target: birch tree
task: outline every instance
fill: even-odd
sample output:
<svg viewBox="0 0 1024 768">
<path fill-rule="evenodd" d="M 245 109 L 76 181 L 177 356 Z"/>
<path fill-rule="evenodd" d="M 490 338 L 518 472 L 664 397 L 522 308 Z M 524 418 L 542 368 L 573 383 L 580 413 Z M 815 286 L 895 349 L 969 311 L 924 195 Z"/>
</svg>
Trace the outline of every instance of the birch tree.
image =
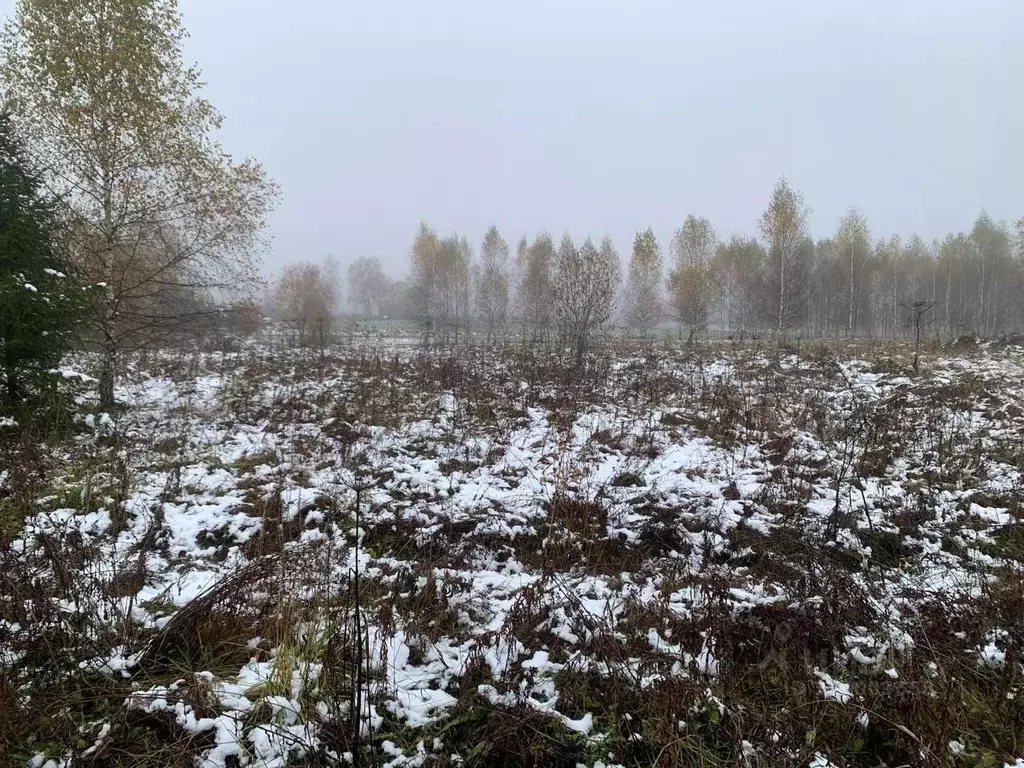
<svg viewBox="0 0 1024 768">
<path fill-rule="evenodd" d="M 784 179 L 780 179 L 775 186 L 768 206 L 759 219 L 759 229 L 767 244 L 768 262 L 763 282 L 767 294 L 765 298 L 774 329 L 781 334 L 802 320 L 804 292 L 807 283 L 806 232 L 807 209 L 802 196 Z"/>
<path fill-rule="evenodd" d="M 13 18 L 6 25 L 0 50 L 0 78 L 7 103 L 23 125 L 29 146 L 53 194 L 62 201 L 69 224 L 67 244 L 86 279 L 105 286 L 106 296 L 92 326 L 101 348 L 100 396 L 103 407 L 111 407 L 119 355 L 139 344 L 158 340 L 180 323 L 183 315 L 211 300 L 251 290 L 258 277 L 253 257 L 263 243 L 260 235 L 277 193 L 260 164 L 250 159 L 235 163 L 214 138 L 223 118 L 200 94 L 200 70 L 182 63 L 182 44 L 185 34 L 175 0 L 18 0 Z"/>
<path fill-rule="evenodd" d="M 378 317 L 382 312 L 388 297 L 390 281 L 383 269 L 379 258 L 362 256 L 350 264 L 347 271 L 348 297 L 351 308 L 361 317 Z"/>
<path fill-rule="evenodd" d="M 345 287 L 345 273 L 342 268 L 340 261 L 331 253 L 327 253 L 324 258 L 322 268 L 325 279 L 331 287 L 331 292 L 334 303 L 330 308 L 332 313 L 338 311 L 346 292 Z"/>
<path fill-rule="evenodd" d="M 971 277 L 973 283 L 969 298 L 972 306 L 973 327 L 982 335 L 990 336 L 995 333 L 996 328 L 1004 326 L 1009 318 L 1011 306 L 1019 303 L 1020 296 L 1013 291 L 1014 275 L 1018 268 L 1012 257 L 1012 237 L 1005 223 L 993 221 L 987 213 L 983 212 L 975 221 L 970 237 L 975 248 L 975 262 Z"/>
<path fill-rule="evenodd" d="M 426 324 L 429 332 L 438 312 L 437 284 L 440 241 L 433 229 L 423 220 L 414 239 L 410 253 L 411 263 L 411 314 Z"/>
<path fill-rule="evenodd" d="M 899 236 L 895 235 L 887 240 L 879 252 L 880 257 L 878 269 L 885 289 L 877 296 L 879 315 L 882 319 L 882 335 L 890 335 L 895 338 L 899 333 L 899 319 L 901 307 L 901 296 L 906 290 L 904 283 L 905 268 L 904 261 L 904 247 Z"/>
<path fill-rule="evenodd" d="M 688 327 L 691 341 L 695 334 L 706 330 L 718 291 L 715 257 L 718 244 L 717 234 L 708 218 L 689 215 L 681 228 L 676 231 L 671 243 L 671 250 L 674 261 L 674 268 L 670 274 L 668 286 L 675 318 Z"/>
<path fill-rule="evenodd" d="M 480 253 L 479 274 L 476 296 L 478 310 L 486 325 L 488 342 L 492 339 L 498 328 L 503 326 L 507 323 L 509 304 L 510 260 L 509 246 L 499 232 L 496 226 L 492 225 L 485 234 Z"/>
<path fill-rule="evenodd" d="M 553 282 L 555 274 L 555 249 L 551 236 L 545 232 L 537 235 L 529 246 L 525 246 L 526 238 L 521 239 L 518 251 L 520 261 L 519 272 L 519 282 L 516 293 L 525 332 L 528 328 L 534 340 L 546 336 L 551 325 L 554 312 L 553 305 Z"/>
<path fill-rule="evenodd" d="M 614 299 L 620 276 L 617 254 L 609 238 L 605 238 L 599 251 L 589 237 L 579 249 L 567 233 L 562 239 L 557 255 L 557 267 L 554 285 L 554 304 L 559 326 L 564 338 L 572 344 L 576 354 L 577 366 L 581 363 L 595 332 L 611 318 L 614 307 Z"/>
<path fill-rule="evenodd" d="M 324 345 L 324 337 L 329 327 L 331 312 L 336 297 L 333 284 L 323 268 L 314 263 L 304 262 L 286 266 L 278 282 L 275 297 L 275 307 L 280 317 L 295 328 L 299 346 L 305 346 L 313 334 L 318 334 L 321 350 Z"/>
<path fill-rule="evenodd" d="M 440 320 L 445 336 L 451 335 L 456 343 L 461 329 L 468 329 L 471 304 L 471 279 L 472 249 L 465 237 L 453 233 L 440 241 L 437 249 L 435 271 L 436 291 L 432 316 Z"/>
<path fill-rule="evenodd" d="M 663 302 L 662 297 L 663 263 L 661 248 L 650 226 L 645 232 L 638 232 L 635 237 L 629 265 L 626 291 L 627 319 L 629 326 L 645 335 L 660 322 Z"/>
<path fill-rule="evenodd" d="M 715 265 L 715 273 L 718 277 L 719 293 L 724 325 L 732 331 L 739 333 L 741 337 L 753 328 L 756 317 L 753 310 L 759 285 L 758 278 L 765 260 L 764 248 L 753 238 L 745 238 L 735 235 L 728 242 L 720 246 L 716 252 Z"/>
<path fill-rule="evenodd" d="M 843 278 L 845 283 L 845 329 L 847 337 L 852 336 L 861 323 L 865 308 L 863 304 L 869 282 L 868 265 L 871 253 L 871 239 L 866 220 L 861 212 L 856 208 L 852 208 L 841 218 L 835 241 L 836 250 L 844 266 Z"/>
<path fill-rule="evenodd" d="M 612 293 L 609 310 L 609 317 L 601 321 L 601 324 L 607 323 L 617 312 L 616 302 L 617 304 L 622 280 L 622 270 L 619 255 L 609 235 L 603 235 L 599 250 L 599 261 L 601 268 L 607 271 Z"/>
</svg>

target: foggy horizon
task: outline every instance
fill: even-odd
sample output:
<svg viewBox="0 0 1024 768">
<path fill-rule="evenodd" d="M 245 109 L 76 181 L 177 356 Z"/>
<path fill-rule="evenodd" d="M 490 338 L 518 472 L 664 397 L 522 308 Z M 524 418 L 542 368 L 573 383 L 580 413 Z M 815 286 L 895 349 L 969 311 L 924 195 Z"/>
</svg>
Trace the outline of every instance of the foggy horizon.
<svg viewBox="0 0 1024 768">
<path fill-rule="evenodd" d="M 926 240 L 969 228 L 983 208 L 996 220 L 1016 221 L 1024 212 L 1018 179 L 1024 178 L 1024 151 L 1015 139 L 1024 116 L 1018 81 L 1024 69 L 1024 5 L 1007 3 L 789 4 L 545 3 L 336 4 L 301 2 L 287 9 L 266 0 L 182 0 L 186 61 L 197 63 L 208 86 L 202 92 L 226 117 L 221 137 L 228 153 L 260 159 L 283 193 L 267 229 L 274 242 L 264 258 L 265 274 L 298 260 L 319 261 L 329 252 L 345 265 L 360 255 L 378 256 L 392 275 L 405 274 L 409 248 L 421 219 L 443 234 L 457 230 L 476 247 L 492 222 L 510 242 L 546 229 L 554 236 L 610 236 L 624 257 L 636 231 L 652 226 L 663 247 L 689 212 L 709 217 L 723 240 L 736 233 L 753 235 L 775 180 L 784 175 L 812 209 L 808 226 L 814 238 L 828 237 L 851 205 L 863 210 L 874 238 L 919 234 Z"/>
</svg>

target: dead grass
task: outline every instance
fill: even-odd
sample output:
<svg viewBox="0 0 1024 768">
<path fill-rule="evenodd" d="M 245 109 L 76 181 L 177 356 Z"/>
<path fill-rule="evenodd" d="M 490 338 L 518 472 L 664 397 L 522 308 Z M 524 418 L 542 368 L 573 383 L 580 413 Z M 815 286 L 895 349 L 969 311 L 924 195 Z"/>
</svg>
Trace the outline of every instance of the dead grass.
<svg viewBox="0 0 1024 768">
<path fill-rule="evenodd" d="M 1019 491 L 983 490 L 995 459 L 1013 463 L 1024 421 L 1011 389 L 985 372 L 942 378 L 936 349 L 914 374 L 905 348 L 803 343 L 797 351 L 757 345 L 600 350 L 579 370 L 551 347 L 469 348 L 408 356 L 339 348 L 312 362 L 287 355 L 245 357 L 223 390 L 217 418 L 226 423 L 262 423 L 289 448 L 253 452 L 222 466 L 248 488 L 245 511 L 260 520 L 260 531 L 240 547 L 225 527 L 200 533 L 224 579 L 181 609 L 160 599 L 145 606 L 171 618 L 157 630 L 141 628 L 123 608 L 144 583 L 147 552 L 159 552 L 161 527 L 111 574 L 86 578 L 100 556 L 100 546 L 50 532 L 34 537 L 28 556 L 7 547 L 49 489 L 53 504 L 95 514 L 112 498 L 116 533 L 134 522 L 125 503 L 139 457 L 117 464 L 113 454 L 132 449 L 130 437 L 98 448 L 88 472 L 56 487 L 44 456 L 0 491 L 0 647 L 17 652 L 17 663 L 0 666 L 0 761 L 84 751 L 100 722 L 112 723 L 110 736 L 83 766 L 188 765 L 211 745 L 209 732 L 185 733 L 172 718 L 123 706 L 135 686 L 185 680 L 173 696 L 198 716 L 216 716 L 219 707 L 194 672 L 208 670 L 228 676 L 273 646 L 283 675 L 254 696 L 247 729 L 272 721 L 264 697 L 282 690 L 300 659 L 321 665 L 317 689 L 327 714 L 303 700 L 303 714 L 319 722 L 322 748 L 295 764 L 332 765 L 348 750 L 380 765 L 385 734 L 409 751 L 438 739 L 421 764 L 519 767 L 614 763 L 630 766 L 806 765 L 819 752 L 839 766 L 997 766 L 1024 753 L 1024 583 Z M 485 526 L 494 507 L 453 514 L 447 492 L 400 485 L 386 457 L 369 459 L 374 431 L 421 421 L 439 427 L 438 402 L 449 395 L 456 401 L 440 437 L 414 437 L 391 449 L 393 464 L 433 458 L 449 476 L 484 472 L 503 458 L 500 445 L 533 407 L 548 413 L 555 435 L 565 435 L 590 407 L 661 414 L 644 437 L 607 427 L 590 434 L 586 456 L 636 458 L 601 488 L 583 489 L 567 478 L 515 532 L 497 533 Z M 413 664 L 425 665 L 436 643 L 475 641 L 469 660 L 448 685 L 458 704 L 429 725 L 413 729 L 387 715 L 379 732 L 360 734 L 354 708 L 388 700 L 384 676 L 369 660 L 382 654 L 382 641 L 370 648 L 368 626 L 391 638 L 401 629 Z M 714 502 L 668 503 L 646 484 L 642 462 L 657 457 L 656 430 L 664 444 L 698 434 L 719 448 L 751 450 L 765 461 L 758 492 L 745 499 L 734 480 Z M 350 495 L 324 496 L 286 520 L 281 487 L 305 487 L 319 471 L 357 472 L 371 466 L 365 488 L 387 488 L 391 501 L 353 509 Z M 472 623 L 491 607 L 471 603 L 472 580 L 455 574 L 483 563 L 539 577 L 514 593 L 500 627 L 477 632 Z M 910 580 L 929 563 L 924 551 L 941 540 L 944 555 L 966 564 L 973 549 L 999 560 L 992 566 L 971 565 L 980 588 L 955 599 L 937 599 Z M 524 700 L 537 675 L 521 664 L 539 651 L 561 667 L 554 675 L 559 713 L 572 719 L 593 715 L 595 742 Z M 81 664 L 121 645 L 143 654 L 127 679 L 86 672 Z M 629 597 L 618 612 L 594 616 L 576 589 L 587 578 Z M 909 380 L 876 399 L 851 385 L 848 362 L 863 358 L 872 374 Z M 347 563 L 356 544 L 375 570 L 330 583 L 320 559 Z M 849 646 L 851 632 L 891 643 L 876 666 L 854 662 Z M 152 466 L 182 471 L 187 435 L 153 445 Z M 903 494 L 868 509 L 863 489 L 903 472 Z M 971 504 L 1008 510 L 1014 521 L 972 539 L 987 523 L 970 515 Z M 853 702 L 829 701 L 823 695 L 822 673 L 852 684 Z M 806 513 L 826 488 L 840 500 L 829 523 Z M 503 670 L 491 671 L 484 649 L 522 647 Z M 940 501 L 958 497 L 958 522 L 937 528 Z M 467 437 L 492 437 L 494 447 L 470 454 Z M 778 602 L 743 602 L 751 584 Z M 979 654 L 993 642 L 1004 660 L 986 665 Z M 322 535 L 319 551 L 298 542 L 306 531 Z M 526 478 L 507 466 L 503 476 L 512 487 Z M 908 642 L 890 641 L 894 615 Z M 948 750 L 953 739 L 965 745 L 959 761 Z M 754 516 L 773 521 L 767 532 L 752 526 Z M 169 483 L 168 500 L 192 492 Z M 579 638 L 574 643 L 554 629 L 560 622 Z M 708 512 L 730 504 L 737 519 Z M 654 596 L 634 597 L 650 581 Z M 615 530 L 628 517 L 631 537 Z M 424 519 L 432 504 L 446 510 Z"/>
</svg>

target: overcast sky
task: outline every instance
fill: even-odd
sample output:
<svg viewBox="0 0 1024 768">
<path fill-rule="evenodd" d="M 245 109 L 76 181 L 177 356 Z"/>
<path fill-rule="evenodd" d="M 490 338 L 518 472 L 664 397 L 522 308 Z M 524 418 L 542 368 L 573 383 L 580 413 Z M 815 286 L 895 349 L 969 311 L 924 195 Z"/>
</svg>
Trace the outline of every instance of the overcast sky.
<svg viewBox="0 0 1024 768">
<path fill-rule="evenodd" d="M 191 38 L 185 51 L 204 71 L 207 95 L 227 118 L 222 138 L 231 153 L 256 156 L 283 188 L 282 201 L 271 222 L 275 242 L 266 262 L 270 271 L 290 260 L 378 255 L 396 272 L 404 269 L 409 244 L 422 218 L 442 233 L 458 230 L 477 244 L 492 221 L 510 241 L 538 230 L 612 236 L 624 258 L 636 230 L 652 225 L 663 244 L 689 212 L 709 216 L 721 235 L 753 231 L 775 180 L 783 174 L 806 195 L 814 235 L 825 236 L 850 204 L 862 207 L 876 236 L 917 232 L 929 237 L 968 227 L 983 206 L 996 218 L 1015 219 L 1024 213 L 1024 5 L 1020 0 L 904 0 L 828 2 L 633 0 L 395 0 L 179 0 Z"/>
</svg>

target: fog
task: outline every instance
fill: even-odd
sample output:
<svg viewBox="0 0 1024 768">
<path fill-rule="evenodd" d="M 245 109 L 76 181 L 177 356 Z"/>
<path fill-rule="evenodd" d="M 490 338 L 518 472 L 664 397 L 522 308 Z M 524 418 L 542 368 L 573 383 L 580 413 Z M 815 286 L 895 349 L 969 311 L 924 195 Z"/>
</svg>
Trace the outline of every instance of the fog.
<svg viewBox="0 0 1024 768">
<path fill-rule="evenodd" d="M 861 206 L 876 237 L 917 232 L 928 238 L 968 227 L 984 205 L 993 218 L 1015 219 L 1024 213 L 1021 76 L 1024 71 L 1024 4 L 1014 2 L 718 3 L 562 1 L 340 3 L 310 0 L 181 0 L 184 23 L 190 34 L 185 55 L 199 64 L 209 85 L 205 93 L 226 116 L 222 139 L 232 154 L 257 156 L 283 188 L 282 202 L 270 222 L 274 243 L 265 261 L 268 272 L 291 260 L 320 258 L 329 251 L 344 263 L 360 255 L 378 255 L 393 272 L 404 271 L 409 245 L 421 218 L 443 232 L 457 230 L 477 245 L 491 221 L 510 239 L 540 230 L 611 236 L 625 253 L 636 230 L 651 225 L 663 241 L 690 211 L 708 216 L 723 236 L 735 231 L 751 232 L 776 178 L 785 175 L 812 207 L 811 230 L 817 237 L 834 231 L 839 216 L 851 205 Z"/>
</svg>

